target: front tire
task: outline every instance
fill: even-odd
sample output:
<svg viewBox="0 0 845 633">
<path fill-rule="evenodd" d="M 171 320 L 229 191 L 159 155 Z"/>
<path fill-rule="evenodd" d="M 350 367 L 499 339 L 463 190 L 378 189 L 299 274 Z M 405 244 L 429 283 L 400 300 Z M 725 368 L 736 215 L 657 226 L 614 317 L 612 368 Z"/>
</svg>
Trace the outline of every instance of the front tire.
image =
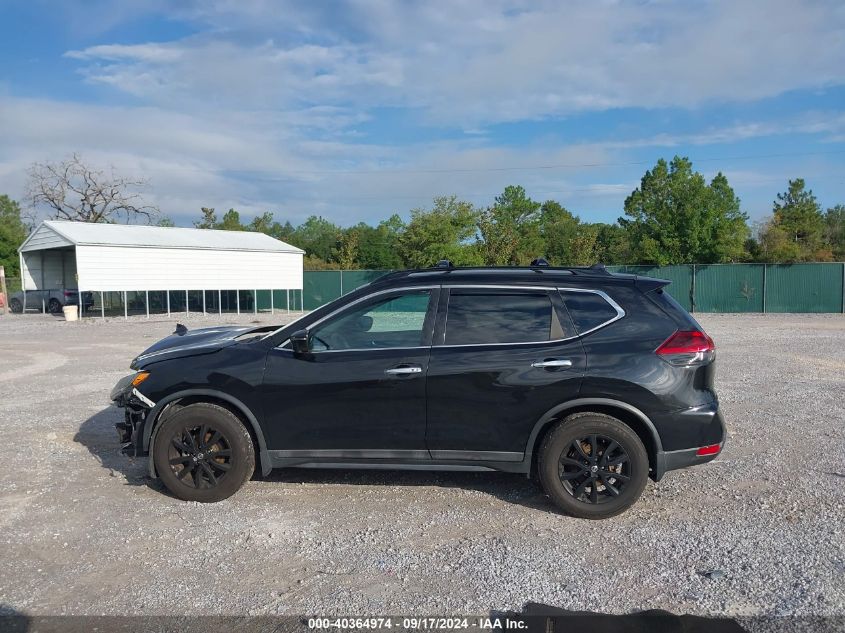
<svg viewBox="0 0 845 633">
<path fill-rule="evenodd" d="M 12 313 L 23 313 L 23 306 L 21 302 L 17 299 L 12 299 L 9 304 L 10 310 L 11 308 Z"/>
<path fill-rule="evenodd" d="M 167 489 L 179 499 L 201 502 L 216 502 L 230 497 L 250 478 L 255 469 L 255 452 L 249 432 L 240 420 L 229 410 L 212 403 L 196 403 L 182 407 L 166 418 L 157 430 L 153 450 L 153 458 L 156 471 Z"/>
<path fill-rule="evenodd" d="M 561 422 L 546 435 L 540 449 L 538 471 L 543 488 L 555 504 L 564 512 L 575 517 L 587 519 L 605 519 L 622 513 L 638 500 L 647 482 L 649 462 L 646 450 L 637 434 L 620 420 L 604 414 L 586 412 L 573 414 Z"/>
</svg>

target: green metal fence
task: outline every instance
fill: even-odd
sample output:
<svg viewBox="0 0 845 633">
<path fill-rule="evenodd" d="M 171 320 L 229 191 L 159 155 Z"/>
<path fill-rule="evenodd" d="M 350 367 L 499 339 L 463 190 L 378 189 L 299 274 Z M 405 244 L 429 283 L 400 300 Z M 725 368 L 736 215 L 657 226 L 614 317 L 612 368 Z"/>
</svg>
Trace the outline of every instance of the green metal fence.
<svg viewBox="0 0 845 633">
<path fill-rule="evenodd" d="M 845 313 L 845 263 L 804 263 L 800 264 L 731 264 L 656 266 L 609 266 L 608 270 L 667 279 L 672 282 L 668 289 L 672 296 L 687 309 L 693 312 L 756 312 Z M 305 271 L 303 300 L 304 310 L 311 310 L 376 279 L 387 271 L 367 270 L 334 271 Z"/>
</svg>

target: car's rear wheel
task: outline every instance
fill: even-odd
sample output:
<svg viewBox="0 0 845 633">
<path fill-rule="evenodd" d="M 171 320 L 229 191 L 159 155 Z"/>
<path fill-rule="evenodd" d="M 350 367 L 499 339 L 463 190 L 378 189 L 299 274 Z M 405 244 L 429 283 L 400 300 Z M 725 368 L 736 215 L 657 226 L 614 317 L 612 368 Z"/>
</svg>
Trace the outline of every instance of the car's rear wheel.
<svg viewBox="0 0 845 633">
<path fill-rule="evenodd" d="M 638 500 L 647 482 L 649 466 L 648 456 L 641 440 L 632 429 L 616 418 L 603 414 L 586 412 L 573 414 L 561 422 L 546 435 L 540 450 L 538 467 L 539 477 L 546 492 L 556 505 L 566 513 L 579 518 L 600 519 L 612 517 L 626 510 Z"/>
<path fill-rule="evenodd" d="M 23 306 L 21 302 L 17 299 L 11 299 L 9 305 L 10 308 L 13 313 L 21 313 L 23 310 Z"/>
<path fill-rule="evenodd" d="M 53 314 L 61 312 L 62 306 L 61 302 L 54 298 L 51 298 L 48 303 L 48 311 Z"/>
<path fill-rule="evenodd" d="M 153 451 L 153 458 L 157 473 L 168 490 L 177 497 L 184 500 L 203 502 L 216 502 L 227 498 L 236 492 L 253 473 L 255 466 L 255 457 L 253 445 L 249 432 L 243 424 L 231 411 L 212 403 L 196 403 L 182 407 L 166 418 L 157 431 Z"/>
</svg>

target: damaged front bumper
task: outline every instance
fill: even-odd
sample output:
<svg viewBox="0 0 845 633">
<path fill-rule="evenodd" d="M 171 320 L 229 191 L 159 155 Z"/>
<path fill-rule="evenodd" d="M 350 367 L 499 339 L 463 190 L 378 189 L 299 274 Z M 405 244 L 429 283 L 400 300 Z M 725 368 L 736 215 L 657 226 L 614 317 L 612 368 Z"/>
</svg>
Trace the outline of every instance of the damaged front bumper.
<svg viewBox="0 0 845 633">
<path fill-rule="evenodd" d="M 122 452 L 127 455 L 134 456 L 141 456 L 147 454 L 143 447 L 142 432 L 148 413 L 155 407 L 155 403 L 139 391 L 132 383 L 137 374 L 132 374 L 121 379 L 111 391 L 110 398 L 118 408 L 124 408 L 124 420 L 115 424 L 119 440 L 122 446 Z"/>
</svg>

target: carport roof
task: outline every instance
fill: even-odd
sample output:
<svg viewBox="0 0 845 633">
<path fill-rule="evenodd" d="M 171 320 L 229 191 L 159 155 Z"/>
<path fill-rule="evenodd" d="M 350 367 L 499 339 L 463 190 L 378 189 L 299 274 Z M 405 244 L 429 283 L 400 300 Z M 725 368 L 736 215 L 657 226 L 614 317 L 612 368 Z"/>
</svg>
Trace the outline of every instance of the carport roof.
<svg viewBox="0 0 845 633">
<path fill-rule="evenodd" d="M 29 244 L 33 237 L 40 233 L 51 232 L 73 245 L 93 245 L 149 248 L 162 248 L 259 251 L 274 252 L 305 253 L 303 250 L 259 232 L 204 229 L 78 222 L 57 220 L 46 220 L 39 225 L 20 247 L 20 251 L 40 250 L 52 246 L 42 246 L 35 241 Z"/>
</svg>

